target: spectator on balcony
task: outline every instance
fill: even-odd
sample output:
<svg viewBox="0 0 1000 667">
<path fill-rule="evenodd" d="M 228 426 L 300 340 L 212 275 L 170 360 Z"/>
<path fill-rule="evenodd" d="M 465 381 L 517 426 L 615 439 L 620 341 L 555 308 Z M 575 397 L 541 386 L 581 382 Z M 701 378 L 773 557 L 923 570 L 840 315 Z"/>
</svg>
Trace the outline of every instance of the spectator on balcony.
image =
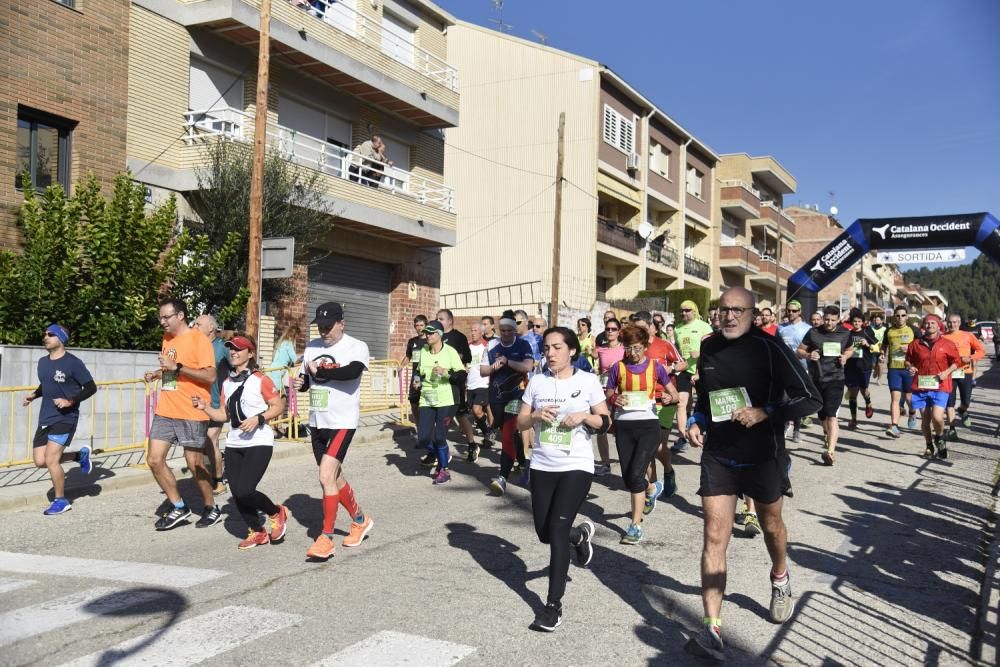
<svg viewBox="0 0 1000 667">
<path fill-rule="evenodd" d="M 371 187 L 378 187 L 385 178 L 385 168 L 394 164 L 385 154 L 385 143 L 379 135 L 373 135 L 370 139 L 355 147 L 354 152 L 361 160 L 361 164 L 353 164 L 349 167 L 350 181 L 361 182 Z"/>
</svg>

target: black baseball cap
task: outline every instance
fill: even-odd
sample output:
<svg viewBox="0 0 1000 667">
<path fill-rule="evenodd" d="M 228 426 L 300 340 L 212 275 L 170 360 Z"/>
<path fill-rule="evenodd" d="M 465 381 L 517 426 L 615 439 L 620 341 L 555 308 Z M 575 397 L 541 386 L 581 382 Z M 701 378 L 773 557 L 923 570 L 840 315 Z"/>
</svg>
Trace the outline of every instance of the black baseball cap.
<svg viewBox="0 0 1000 667">
<path fill-rule="evenodd" d="M 317 307 L 315 317 L 312 323 L 321 326 L 330 326 L 344 319 L 343 307 L 339 303 L 333 302 L 327 302 Z"/>
</svg>

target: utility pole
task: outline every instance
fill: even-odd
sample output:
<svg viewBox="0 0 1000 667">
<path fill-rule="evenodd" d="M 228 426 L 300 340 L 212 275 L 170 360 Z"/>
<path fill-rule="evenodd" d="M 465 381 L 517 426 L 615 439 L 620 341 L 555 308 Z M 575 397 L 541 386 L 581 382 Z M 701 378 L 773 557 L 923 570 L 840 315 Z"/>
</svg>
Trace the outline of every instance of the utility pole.
<svg viewBox="0 0 1000 667">
<path fill-rule="evenodd" d="M 559 286 L 561 251 L 561 218 L 563 179 L 565 112 L 561 112 L 559 118 L 557 150 L 555 203 L 553 236 L 553 266 L 550 309 L 549 316 L 549 326 L 558 326 L 559 298 Z"/>
<path fill-rule="evenodd" d="M 248 238 L 249 242 L 248 276 L 247 280 L 250 294 L 247 306 L 246 321 L 246 331 L 252 336 L 257 337 L 259 326 L 261 295 L 262 216 L 264 180 L 264 169 L 267 123 L 269 75 L 269 31 L 271 0 L 260 0 L 260 16 L 258 68 L 256 82 L 257 88 L 254 133 L 253 158 L 250 197 Z"/>
</svg>

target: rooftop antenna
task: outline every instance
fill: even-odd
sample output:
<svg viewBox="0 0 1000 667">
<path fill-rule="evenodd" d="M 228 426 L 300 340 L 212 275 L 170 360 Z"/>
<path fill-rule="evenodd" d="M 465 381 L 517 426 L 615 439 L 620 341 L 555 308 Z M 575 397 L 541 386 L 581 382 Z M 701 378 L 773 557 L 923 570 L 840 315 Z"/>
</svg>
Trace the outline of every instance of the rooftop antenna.
<svg viewBox="0 0 1000 667">
<path fill-rule="evenodd" d="M 541 32 L 534 29 L 529 30 L 538 40 L 542 45 L 548 45 L 548 40 L 547 35 Z"/>
<path fill-rule="evenodd" d="M 497 19 L 489 19 L 489 21 L 497 24 L 498 30 L 502 33 L 510 32 L 513 26 L 504 22 L 503 17 L 503 8 L 504 0 L 491 0 L 497 13 Z"/>
</svg>

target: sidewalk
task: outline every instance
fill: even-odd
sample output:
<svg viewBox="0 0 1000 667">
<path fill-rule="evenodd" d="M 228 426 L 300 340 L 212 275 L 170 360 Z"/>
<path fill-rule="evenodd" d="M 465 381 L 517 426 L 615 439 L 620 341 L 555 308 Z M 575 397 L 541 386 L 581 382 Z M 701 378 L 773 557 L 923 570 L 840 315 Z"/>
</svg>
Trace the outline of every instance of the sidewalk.
<svg viewBox="0 0 1000 667">
<path fill-rule="evenodd" d="M 66 471 L 66 495 L 71 501 L 79 497 L 93 496 L 154 483 L 153 477 L 144 464 L 144 453 L 140 450 L 107 454 L 97 453 L 94 457 L 94 469 L 90 476 L 83 476 L 75 464 L 63 464 Z M 43 508 L 52 501 L 50 476 L 45 469 L 21 466 L 8 469 L 0 469 L 0 512 L 32 506 Z M 394 414 L 362 415 L 360 428 L 352 442 L 354 446 L 395 439 L 413 431 L 393 422 Z M 313 454 L 307 438 L 297 441 L 281 441 L 275 444 L 273 460 Z M 169 456 L 171 465 L 177 475 L 187 475 L 181 448 L 174 447 Z"/>
</svg>

